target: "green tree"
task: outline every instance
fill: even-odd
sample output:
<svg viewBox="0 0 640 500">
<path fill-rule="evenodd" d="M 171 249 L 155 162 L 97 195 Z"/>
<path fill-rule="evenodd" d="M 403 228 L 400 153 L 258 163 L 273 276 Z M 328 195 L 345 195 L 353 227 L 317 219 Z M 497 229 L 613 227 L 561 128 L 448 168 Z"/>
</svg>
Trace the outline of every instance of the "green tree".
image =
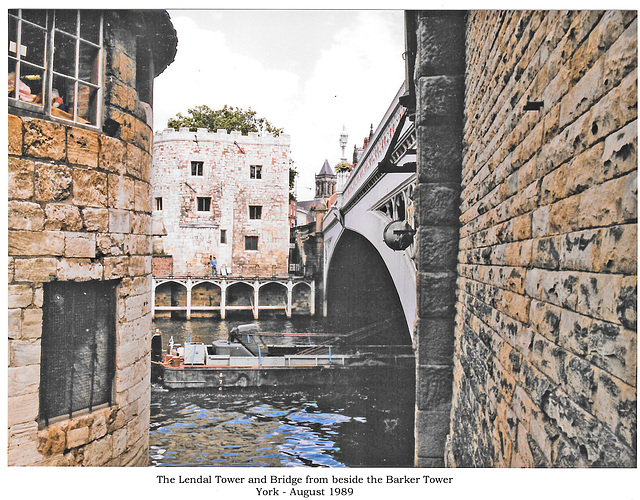
<svg viewBox="0 0 640 500">
<path fill-rule="evenodd" d="M 210 131 L 214 132 L 219 129 L 226 129 L 227 131 L 238 130 L 245 136 L 249 132 L 270 133 L 276 136 L 283 132 L 283 129 L 273 126 L 269 121 L 264 118 L 257 117 L 257 113 L 250 108 L 246 110 L 225 105 L 222 109 L 214 110 L 205 105 L 200 105 L 188 110 L 187 117 L 179 113 L 174 117 L 168 120 L 168 126 L 177 130 L 183 127 L 189 128 L 190 131 L 195 131 L 199 128 L 205 128 Z"/>
</svg>

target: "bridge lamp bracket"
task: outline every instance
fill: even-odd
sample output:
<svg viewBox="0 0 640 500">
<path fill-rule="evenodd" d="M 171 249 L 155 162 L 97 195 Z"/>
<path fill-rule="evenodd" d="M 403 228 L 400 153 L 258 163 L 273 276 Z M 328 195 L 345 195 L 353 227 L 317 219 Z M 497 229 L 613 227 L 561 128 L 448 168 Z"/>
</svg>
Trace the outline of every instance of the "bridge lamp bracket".
<svg viewBox="0 0 640 500">
<path fill-rule="evenodd" d="M 388 247 L 395 251 L 399 251 L 404 250 L 410 246 L 413 242 L 416 231 L 411 227 L 407 221 L 402 221 L 399 220 L 388 223 L 383 232 L 383 240 Z"/>
</svg>

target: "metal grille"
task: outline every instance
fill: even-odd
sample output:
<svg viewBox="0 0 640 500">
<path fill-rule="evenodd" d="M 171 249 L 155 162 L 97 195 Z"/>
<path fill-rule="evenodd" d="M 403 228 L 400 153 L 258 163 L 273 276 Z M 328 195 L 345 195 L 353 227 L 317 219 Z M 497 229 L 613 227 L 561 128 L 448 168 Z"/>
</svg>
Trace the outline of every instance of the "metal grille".
<svg viewBox="0 0 640 500">
<path fill-rule="evenodd" d="M 71 417 L 80 410 L 91 410 L 96 406 L 111 402 L 115 360 L 116 289 L 118 281 L 91 281 L 87 282 L 57 282 L 44 284 L 44 292 L 40 403 L 40 419 L 47 425 L 49 419 L 64 415 Z"/>
</svg>

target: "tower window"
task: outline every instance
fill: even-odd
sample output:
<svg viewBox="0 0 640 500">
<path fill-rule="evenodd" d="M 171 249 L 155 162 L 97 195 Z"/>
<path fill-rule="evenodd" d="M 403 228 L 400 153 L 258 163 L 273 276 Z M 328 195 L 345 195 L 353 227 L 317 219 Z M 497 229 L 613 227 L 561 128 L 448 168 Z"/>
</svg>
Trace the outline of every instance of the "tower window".
<svg viewBox="0 0 640 500">
<path fill-rule="evenodd" d="M 10 9 L 8 17 L 8 89 L 9 105 L 33 112 L 45 114 L 80 124 L 98 126 L 102 103 L 103 18 L 101 12 L 92 10 L 58 10 L 52 11 L 40 10 Z"/>
<path fill-rule="evenodd" d="M 198 197 L 197 200 L 197 211 L 201 211 L 199 212 L 206 211 L 210 211 L 211 205 L 211 198 L 209 197 Z"/>
<path fill-rule="evenodd" d="M 258 250 L 258 237 L 256 236 L 245 236 L 245 250 Z"/>
<path fill-rule="evenodd" d="M 249 218 L 252 219 L 256 220 L 261 219 L 262 213 L 262 206 L 249 206 Z"/>
<path fill-rule="evenodd" d="M 191 175 L 194 176 L 203 176 L 203 162 L 201 161 L 191 161 Z"/>
<path fill-rule="evenodd" d="M 155 209 L 158 211 L 162 211 L 163 209 L 163 198 L 161 197 L 156 197 L 155 200 Z"/>
<path fill-rule="evenodd" d="M 262 166 L 260 165 L 251 165 L 250 168 L 250 178 L 253 179 L 261 179 L 262 177 Z"/>
<path fill-rule="evenodd" d="M 220 232 L 220 243 L 222 244 L 226 244 L 227 242 L 227 238 L 226 231 L 225 229 L 221 229 Z"/>
</svg>

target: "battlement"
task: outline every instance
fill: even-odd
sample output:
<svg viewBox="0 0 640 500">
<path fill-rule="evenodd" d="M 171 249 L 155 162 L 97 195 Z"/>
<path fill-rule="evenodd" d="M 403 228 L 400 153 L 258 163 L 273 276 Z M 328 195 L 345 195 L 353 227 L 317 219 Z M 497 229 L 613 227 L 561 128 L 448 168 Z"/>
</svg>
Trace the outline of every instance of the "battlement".
<svg viewBox="0 0 640 500">
<path fill-rule="evenodd" d="M 240 131 L 234 130 L 230 132 L 224 129 L 219 129 L 213 133 L 204 128 L 199 128 L 194 132 L 184 127 L 177 130 L 171 128 L 167 128 L 154 134 L 154 143 L 158 144 L 163 142 L 176 141 L 219 142 L 231 144 L 235 142 L 240 145 L 244 144 L 259 145 L 276 145 L 289 146 L 291 142 L 290 135 L 286 134 L 281 134 L 278 136 L 268 133 L 264 134 L 260 134 L 256 132 L 250 132 L 244 136 Z"/>
</svg>

